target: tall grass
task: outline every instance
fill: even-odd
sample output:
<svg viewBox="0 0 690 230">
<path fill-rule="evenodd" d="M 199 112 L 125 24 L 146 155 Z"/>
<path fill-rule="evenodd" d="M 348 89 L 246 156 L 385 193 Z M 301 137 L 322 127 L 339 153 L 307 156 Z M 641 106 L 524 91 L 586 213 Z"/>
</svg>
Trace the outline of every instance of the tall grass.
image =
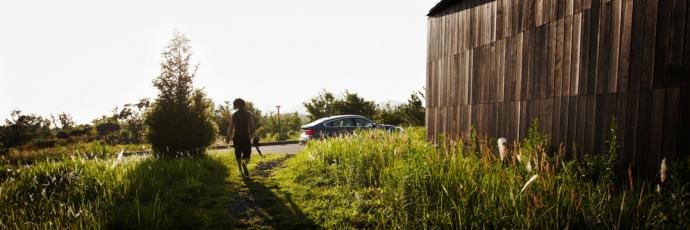
<svg viewBox="0 0 690 230">
<path fill-rule="evenodd" d="M 94 141 L 86 143 L 79 143 L 48 148 L 23 148 L 11 149 L 8 155 L 0 158 L 0 163 L 29 163 L 37 161 L 62 159 L 72 157 L 78 157 L 101 158 L 115 155 L 121 151 L 130 152 L 141 152 L 150 150 L 150 146 L 147 144 L 130 144 L 108 145 L 100 141 Z"/>
<path fill-rule="evenodd" d="M 240 181 L 233 153 L 223 152 L 200 157 L 183 157 L 159 159 L 149 156 L 132 156 L 121 159 L 108 158 L 88 159 L 81 157 L 73 157 L 62 160 L 41 160 L 29 166 L 4 164 L 0 166 L 0 209 L 4 212 L 0 216 L 0 229 L 48 228 L 53 229 L 109 228 L 120 229 L 168 229 L 172 228 L 191 229 L 219 228 L 234 225 L 238 222 L 227 206 L 232 202 Z M 283 155 L 271 154 L 266 159 L 275 159 Z M 250 167 L 255 165 L 255 160 Z"/>
<path fill-rule="evenodd" d="M 364 132 L 357 135 L 309 143 L 306 149 L 288 162 L 289 166 L 279 178 L 287 189 L 296 194 L 307 194 L 300 198 L 306 212 L 331 227 L 414 228 L 536 228 L 541 229 L 574 228 L 649 228 L 662 226 L 686 228 L 690 226 L 688 181 L 678 176 L 689 171 L 679 166 L 675 173 L 671 172 L 670 181 L 660 186 L 665 188 L 659 193 L 655 192 L 656 180 L 635 181 L 632 187 L 612 181 L 610 157 L 590 157 L 586 162 L 566 161 L 563 146 L 555 153 L 546 152 L 549 137 L 532 129 L 527 139 L 520 143 L 514 143 L 508 154 L 507 162 L 502 162 L 498 156 L 496 141 L 475 134 L 456 140 L 442 138 L 438 145 L 427 142 L 423 129 L 410 129 L 406 133 Z M 346 210 L 338 214 L 321 212 L 323 208 Z M 326 191 L 326 195 L 314 191 Z"/>
</svg>

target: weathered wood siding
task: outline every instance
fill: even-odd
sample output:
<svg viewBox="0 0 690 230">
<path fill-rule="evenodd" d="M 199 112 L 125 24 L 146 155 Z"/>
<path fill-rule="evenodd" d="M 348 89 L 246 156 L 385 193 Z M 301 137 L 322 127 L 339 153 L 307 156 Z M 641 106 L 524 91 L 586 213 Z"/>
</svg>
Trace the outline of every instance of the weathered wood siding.
<svg viewBox="0 0 690 230">
<path fill-rule="evenodd" d="M 623 162 L 632 163 L 636 169 L 656 169 L 662 156 L 673 158 L 690 153 L 690 20 L 688 0 L 460 0 L 428 17 L 427 93 L 427 130 L 431 139 L 440 134 L 454 136 L 468 131 L 471 125 L 483 134 L 514 140 L 525 137 L 530 121 L 538 119 L 542 130 L 552 136 L 552 144 L 566 143 L 570 151 L 575 145 L 578 153 L 600 153 L 606 149 L 610 122 L 614 117 L 618 123 L 617 136 Z"/>
</svg>

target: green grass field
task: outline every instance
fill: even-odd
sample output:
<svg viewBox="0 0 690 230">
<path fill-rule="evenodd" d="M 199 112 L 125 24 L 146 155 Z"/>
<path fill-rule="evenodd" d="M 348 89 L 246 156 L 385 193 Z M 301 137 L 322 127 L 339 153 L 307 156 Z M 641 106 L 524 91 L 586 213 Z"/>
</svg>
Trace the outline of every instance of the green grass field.
<svg viewBox="0 0 690 230">
<path fill-rule="evenodd" d="M 365 133 L 355 136 L 310 143 L 306 149 L 287 162 L 287 167 L 277 172 L 275 178 L 287 193 L 294 194 L 293 199 L 308 216 L 326 228 L 445 228 L 530 228 L 535 229 L 592 228 L 599 229 L 676 228 L 687 229 L 690 225 L 690 194 L 688 190 L 688 167 L 671 166 L 669 178 L 656 192 L 658 180 L 645 180 L 632 178 L 628 181 L 617 179 L 605 156 L 593 157 L 582 163 L 562 160 L 564 155 L 547 156 L 540 143 L 548 143 L 548 137 L 535 132 L 517 148 L 512 148 L 511 153 L 520 152 L 522 160 L 518 160 L 515 154 L 510 155 L 505 163 L 500 162 L 489 140 L 472 138 L 477 145 L 469 145 L 467 141 L 450 142 L 437 148 L 426 140 L 422 129 L 411 129 L 405 134 L 388 134 L 383 132 Z"/>
<path fill-rule="evenodd" d="M 526 140 L 511 149 L 506 162 L 501 162 L 494 151 L 495 141 L 472 136 L 466 141 L 444 141 L 438 147 L 427 141 L 423 129 L 411 128 L 406 133 L 364 132 L 354 136 L 310 142 L 305 149 L 293 157 L 282 154 L 267 154 L 267 158 L 253 157 L 250 164 L 251 178 L 240 178 L 233 153 L 219 152 L 200 157 L 181 157 L 170 159 L 159 159 L 149 156 L 90 159 L 74 156 L 53 160 L 40 160 L 28 166 L 8 164 L 0 165 L 0 206 L 4 212 L 0 217 L 0 229 L 32 228 L 63 229 L 81 228 L 152 229 L 225 229 L 230 228 L 275 229 L 430 228 L 530 228 L 534 229 L 591 228 L 619 229 L 656 228 L 687 229 L 690 225 L 689 217 L 688 162 L 670 163 L 666 182 L 659 184 L 659 179 L 618 178 L 607 154 L 591 158 L 581 163 L 565 161 L 562 153 L 547 155 L 542 148 L 548 137 L 535 132 Z"/>
<path fill-rule="evenodd" d="M 115 159 L 88 159 L 78 158 L 59 161 L 41 161 L 27 167 L 3 165 L 0 169 L 0 205 L 5 212 L 0 217 L 0 228 L 39 228 L 62 229 L 66 228 L 167 229 L 213 229 L 234 227 L 299 226 L 311 224 L 304 218 L 297 218 L 292 210 L 283 208 L 287 205 L 274 200 L 281 200 L 270 185 L 265 185 L 268 176 L 275 166 L 267 163 L 286 159 L 284 154 L 270 154 L 265 158 L 255 157 L 250 163 L 251 179 L 241 179 L 233 154 L 229 151 L 200 157 L 185 157 L 173 159 L 158 159 L 148 156 L 138 156 L 126 157 L 119 161 Z M 250 195 L 258 204 L 245 202 Z"/>
</svg>

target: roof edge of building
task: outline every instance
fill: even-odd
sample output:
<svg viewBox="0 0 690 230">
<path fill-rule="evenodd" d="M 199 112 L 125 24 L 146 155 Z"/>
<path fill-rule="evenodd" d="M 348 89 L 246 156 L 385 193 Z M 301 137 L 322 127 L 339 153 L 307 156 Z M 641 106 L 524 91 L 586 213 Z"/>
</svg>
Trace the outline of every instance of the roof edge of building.
<svg viewBox="0 0 690 230">
<path fill-rule="evenodd" d="M 444 9 L 456 0 L 441 0 L 441 1 L 437 3 L 434 7 L 431 8 L 427 14 L 427 16 L 432 16 L 440 11 Z"/>
</svg>

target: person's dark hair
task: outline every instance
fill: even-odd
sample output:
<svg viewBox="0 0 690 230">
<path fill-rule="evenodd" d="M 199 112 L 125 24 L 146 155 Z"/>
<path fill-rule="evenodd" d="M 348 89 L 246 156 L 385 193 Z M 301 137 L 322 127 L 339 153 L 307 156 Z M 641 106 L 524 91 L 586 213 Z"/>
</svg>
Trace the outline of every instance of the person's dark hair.
<svg viewBox="0 0 690 230">
<path fill-rule="evenodd" d="M 242 110 L 246 109 L 246 104 L 244 100 L 240 98 L 238 98 L 233 101 L 233 108 L 238 110 Z"/>
</svg>

